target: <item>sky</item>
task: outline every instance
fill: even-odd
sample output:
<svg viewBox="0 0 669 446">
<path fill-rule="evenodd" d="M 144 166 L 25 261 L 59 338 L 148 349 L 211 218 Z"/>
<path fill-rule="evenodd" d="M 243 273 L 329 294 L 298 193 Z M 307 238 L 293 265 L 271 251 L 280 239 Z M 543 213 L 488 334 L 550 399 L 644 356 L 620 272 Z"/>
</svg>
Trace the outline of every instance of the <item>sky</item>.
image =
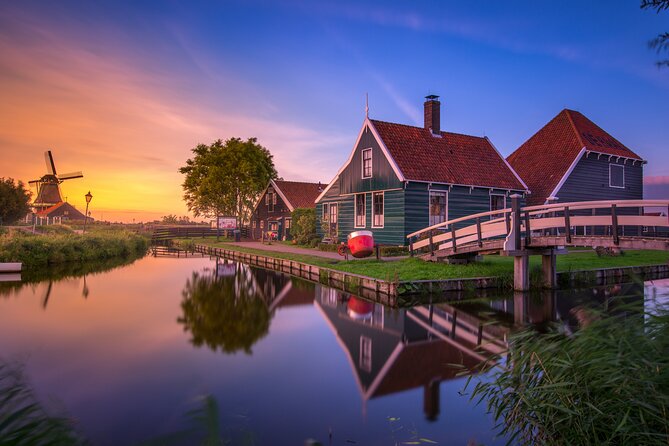
<svg viewBox="0 0 669 446">
<path fill-rule="evenodd" d="M 65 181 L 61 186 L 64 197 L 81 210 L 85 207 L 84 195 L 90 190 L 93 196 L 90 208 L 93 218 L 114 221 L 149 221 L 168 214 L 189 215 L 182 198 L 183 176 L 178 172 L 197 144 L 235 137 L 254 137 L 272 152 L 279 175 L 287 180 L 329 182 L 350 153 L 364 119 L 367 95 L 370 118 L 421 126 L 424 95 L 438 94 L 442 103 L 442 130 L 488 137 L 506 157 L 564 108 L 577 109 L 648 161 L 644 173 L 649 198 L 669 198 L 669 69 L 658 69 L 654 63 L 659 57 L 646 43 L 661 32 L 669 31 L 669 14 L 640 9 L 638 0 L 576 1 L 513 0 L 502 2 L 429 1 L 141 1 L 39 1 L 0 2 L 0 176 L 28 182 L 46 173 L 43 151 L 52 150 L 58 172 L 84 171 L 84 178 Z"/>
</svg>

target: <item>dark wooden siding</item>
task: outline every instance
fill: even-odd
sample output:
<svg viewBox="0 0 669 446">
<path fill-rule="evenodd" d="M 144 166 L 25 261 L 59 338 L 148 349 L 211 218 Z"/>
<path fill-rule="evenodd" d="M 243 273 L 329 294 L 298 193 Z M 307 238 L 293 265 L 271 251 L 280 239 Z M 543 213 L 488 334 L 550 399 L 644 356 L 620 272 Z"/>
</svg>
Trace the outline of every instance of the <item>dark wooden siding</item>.
<svg viewBox="0 0 669 446">
<path fill-rule="evenodd" d="M 352 160 L 339 176 L 338 184 L 340 193 L 345 194 L 397 188 L 404 187 L 393 170 L 388 160 L 383 153 L 371 130 L 366 127 L 355 150 Z M 362 179 L 362 150 L 367 148 L 372 148 L 372 178 Z"/>
<path fill-rule="evenodd" d="M 252 214 L 251 219 L 251 225 L 250 234 L 252 239 L 260 239 L 262 236 L 262 232 L 268 230 L 269 221 L 279 221 L 278 236 L 281 240 L 287 235 L 285 231 L 285 217 L 291 218 L 291 213 L 288 207 L 284 202 L 279 194 L 277 192 L 277 201 L 271 212 L 269 207 L 265 202 L 267 191 L 266 190 Z M 264 222 L 262 230 L 260 227 L 260 221 Z M 256 227 L 253 228 L 254 221 Z"/>
<path fill-rule="evenodd" d="M 608 161 L 608 156 L 602 156 L 598 160 L 596 154 L 591 154 L 587 157 L 583 157 L 576 166 L 557 194 L 559 202 L 608 200 L 643 199 L 643 167 L 637 162 L 635 166 L 628 161 L 626 165 L 622 159 L 616 162 L 615 157 Z M 624 165 L 625 188 L 614 188 L 609 186 L 609 164 Z"/>
</svg>

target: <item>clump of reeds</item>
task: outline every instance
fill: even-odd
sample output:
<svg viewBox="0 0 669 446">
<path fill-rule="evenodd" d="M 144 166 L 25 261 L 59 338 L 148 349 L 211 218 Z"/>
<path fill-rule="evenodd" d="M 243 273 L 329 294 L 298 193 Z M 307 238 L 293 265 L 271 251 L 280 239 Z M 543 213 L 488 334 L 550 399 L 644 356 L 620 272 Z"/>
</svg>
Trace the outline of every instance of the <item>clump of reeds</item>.
<svg viewBox="0 0 669 446">
<path fill-rule="evenodd" d="M 522 331 L 511 338 L 507 359 L 505 365 L 495 367 L 490 380 L 476 378 L 472 398 L 487 402 L 488 407 L 497 422 L 500 433 L 515 442 L 526 445 L 669 445 L 669 313 L 663 309 L 644 314 L 642 295 L 636 305 L 621 312 L 618 307 L 615 317 L 588 309 L 589 316 L 581 319 L 586 325 L 574 334 L 565 333 L 556 328 L 549 333 L 539 334 L 530 330 Z"/>
</svg>

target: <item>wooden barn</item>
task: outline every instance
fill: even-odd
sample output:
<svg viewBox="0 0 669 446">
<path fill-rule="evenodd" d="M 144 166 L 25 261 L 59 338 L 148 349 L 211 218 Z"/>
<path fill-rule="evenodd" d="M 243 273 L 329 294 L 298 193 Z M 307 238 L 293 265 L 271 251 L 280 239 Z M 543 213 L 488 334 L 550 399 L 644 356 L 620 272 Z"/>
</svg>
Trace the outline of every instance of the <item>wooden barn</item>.
<svg viewBox="0 0 669 446">
<path fill-rule="evenodd" d="M 320 221 L 321 235 L 343 240 L 353 231 L 365 229 L 373 231 L 376 243 L 392 245 L 407 245 L 406 235 L 431 225 L 470 214 L 504 208 L 510 205 L 509 195 L 516 193 L 523 194 L 528 192 L 527 187 L 496 149 L 488 138 L 441 131 L 439 96 L 427 96 L 424 105 L 424 127 L 419 127 L 373 120 L 366 116 L 350 156 L 318 198 L 316 204 L 316 213 Z"/>
<path fill-rule="evenodd" d="M 57 224 L 69 221 L 77 221 L 82 222 L 86 219 L 85 215 L 69 203 L 61 201 L 59 203 L 35 213 L 35 217 L 37 220 L 37 224 L 43 225 L 44 224 Z M 87 221 L 92 222 L 93 220 L 90 216 Z"/>
<path fill-rule="evenodd" d="M 251 217 L 251 227 L 250 234 L 252 239 L 262 239 L 264 233 L 273 232 L 278 240 L 291 240 L 290 231 L 292 224 L 291 213 L 298 208 L 313 208 L 315 200 L 322 190 L 322 183 L 313 183 L 278 180 L 271 180 L 257 202 Z"/>
<path fill-rule="evenodd" d="M 552 202 L 565 202 L 603 200 L 643 199 L 643 166 L 646 162 L 641 157 L 621 143 L 578 111 L 564 109 L 506 159 L 525 182 L 532 192 L 527 198 L 527 205 L 540 205 Z"/>
</svg>

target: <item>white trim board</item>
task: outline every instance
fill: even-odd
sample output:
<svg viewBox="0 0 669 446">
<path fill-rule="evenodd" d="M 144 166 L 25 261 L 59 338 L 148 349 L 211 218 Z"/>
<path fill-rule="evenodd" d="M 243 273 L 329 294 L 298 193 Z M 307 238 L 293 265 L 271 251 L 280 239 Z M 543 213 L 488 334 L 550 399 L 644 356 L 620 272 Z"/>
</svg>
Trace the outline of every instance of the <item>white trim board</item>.
<svg viewBox="0 0 669 446">
<path fill-rule="evenodd" d="M 584 146 L 579 153 L 575 158 L 572 163 L 567 170 L 551 193 L 545 198 L 544 203 L 547 203 L 549 197 L 558 197 L 558 192 L 564 184 L 575 168 L 578 163 L 582 158 L 587 151 L 586 147 Z"/>
<path fill-rule="evenodd" d="M 365 129 L 369 128 L 387 160 L 400 181 L 402 182 L 407 181 L 397 165 L 394 159 L 393 159 L 383 141 L 369 118 L 365 118 L 362 126 L 352 150 L 347 160 L 340 168 L 335 176 L 319 196 L 316 198 L 315 203 L 318 203 L 326 194 L 338 179 L 340 175 L 353 160 L 354 155 L 359 144 Z"/>
<path fill-rule="evenodd" d="M 293 212 L 294 211 L 294 207 L 293 206 L 281 190 L 277 185 L 274 180 L 270 180 L 271 185 L 273 185 L 275 190 L 277 192 L 284 202 L 288 207 L 289 211 Z"/>
<path fill-rule="evenodd" d="M 503 156 L 501 154 L 494 144 L 492 142 L 487 136 L 484 136 L 484 138 L 490 145 L 495 151 L 498 155 L 503 161 L 509 170 L 513 173 L 516 178 L 525 189 L 526 193 L 531 193 L 531 192 L 526 184 L 522 179 Z"/>
</svg>

